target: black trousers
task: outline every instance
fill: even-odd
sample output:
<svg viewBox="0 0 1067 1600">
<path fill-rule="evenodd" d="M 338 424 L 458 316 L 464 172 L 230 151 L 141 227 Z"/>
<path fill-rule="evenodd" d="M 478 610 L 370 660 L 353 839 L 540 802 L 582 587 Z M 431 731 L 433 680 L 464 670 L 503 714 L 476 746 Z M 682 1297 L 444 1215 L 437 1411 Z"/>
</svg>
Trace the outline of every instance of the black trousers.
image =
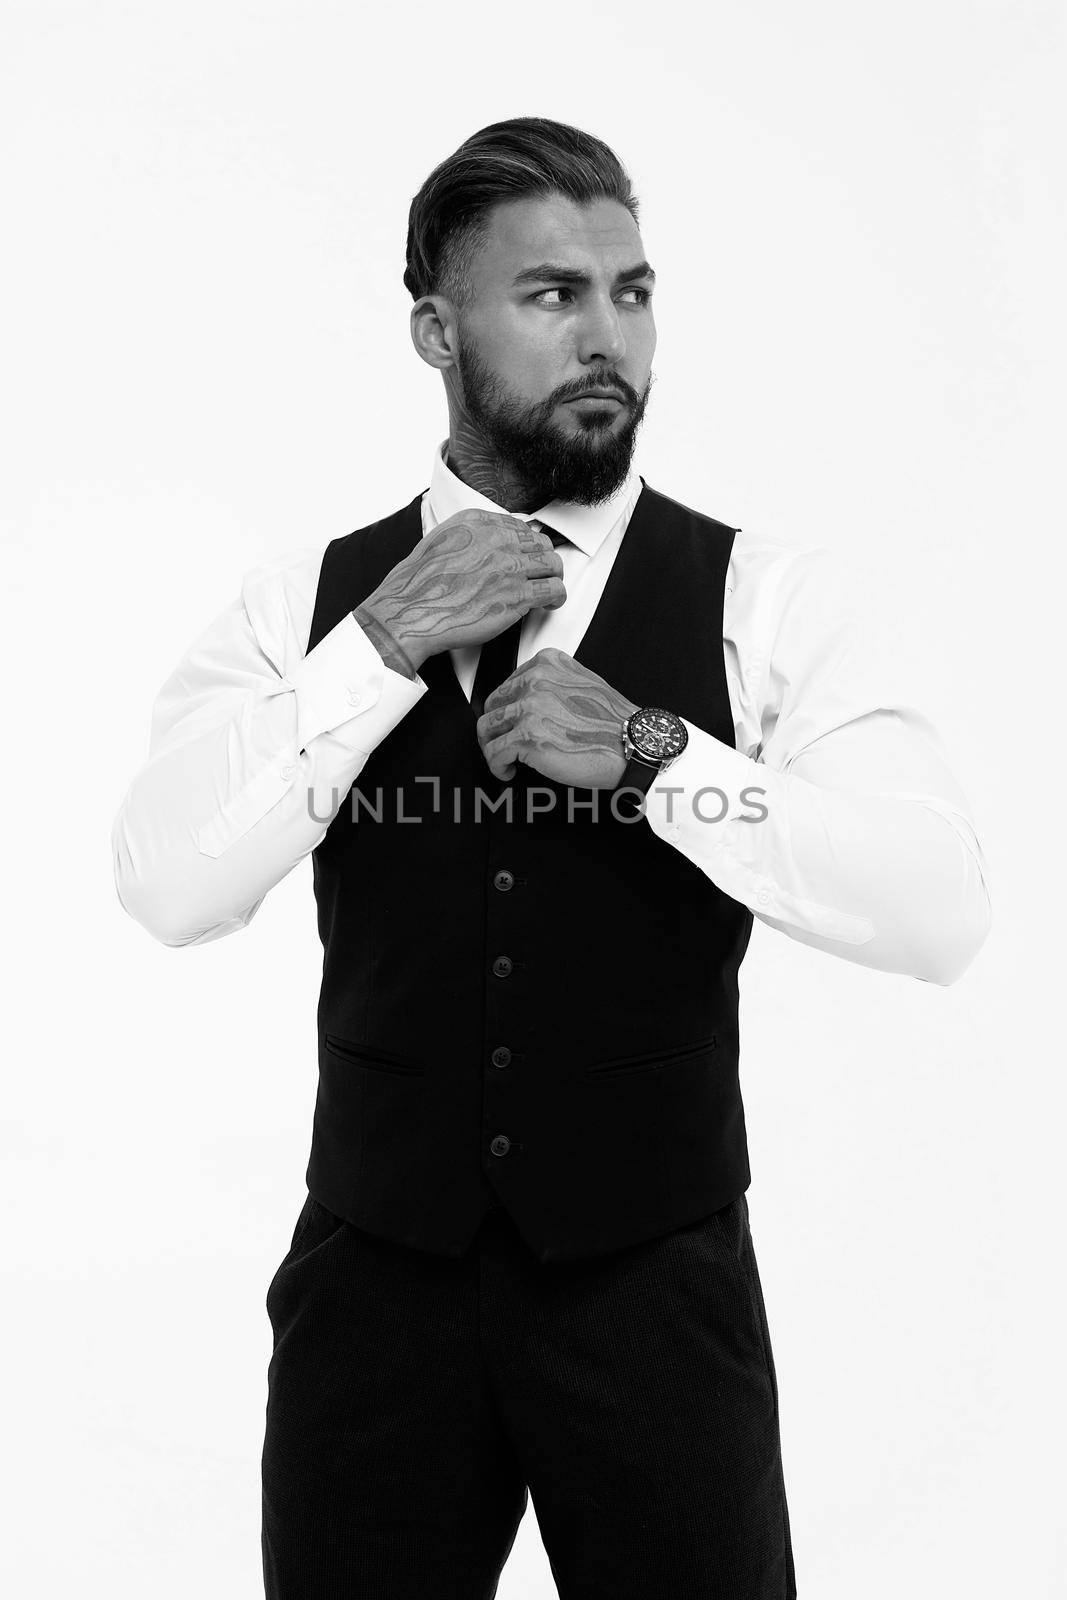
<svg viewBox="0 0 1067 1600">
<path fill-rule="evenodd" d="M 490 1211 L 472 1248 L 461 1258 L 441 1258 L 378 1238 L 331 1214 L 309 1196 L 265 1299 L 273 1331 L 262 1464 L 262 1549 L 266 1600 L 492 1600 L 530 1495 L 560 1600 L 794 1600 L 796 1590 L 780 1446 L 777 1386 L 745 1195 L 693 1225 L 601 1258 L 545 1265 L 534 1257 L 504 1210 Z"/>
</svg>

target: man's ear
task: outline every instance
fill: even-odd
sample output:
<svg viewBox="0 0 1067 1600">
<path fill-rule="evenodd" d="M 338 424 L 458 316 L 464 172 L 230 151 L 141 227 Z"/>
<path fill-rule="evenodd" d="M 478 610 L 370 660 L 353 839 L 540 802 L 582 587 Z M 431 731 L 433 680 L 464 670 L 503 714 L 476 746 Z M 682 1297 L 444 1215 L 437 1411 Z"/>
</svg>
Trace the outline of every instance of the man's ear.
<svg viewBox="0 0 1067 1600">
<path fill-rule="evenodd" d="M 412 341 L 420 357 L 431 366 L 443 371 L 455 366 L 458 343 L 456 311 L 450 300 L 441 295 L 425 295 L 412 306 L 410 325 Z"/>
</svg>

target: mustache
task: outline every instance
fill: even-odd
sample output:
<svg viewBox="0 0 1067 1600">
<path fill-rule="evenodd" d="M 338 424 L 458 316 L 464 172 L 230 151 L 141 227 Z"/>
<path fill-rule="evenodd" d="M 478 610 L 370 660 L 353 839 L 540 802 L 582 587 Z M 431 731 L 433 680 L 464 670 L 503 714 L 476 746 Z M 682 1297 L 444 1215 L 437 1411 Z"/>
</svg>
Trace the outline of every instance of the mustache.
<svg viewBox="0 0 1067 1600">
<path fill-rule="evenodd" d="M 593 375 L 560 388 L 550 397 L 547 406 L 552 407 L 559 403 L 584 397 L 597 390 L 611 392 L 622 398 L 631 410 L 636 409 L 640 403 L 640 397 L 634 388 L 617 374 L 606 373 L 599 376 Z"/>
</svg>

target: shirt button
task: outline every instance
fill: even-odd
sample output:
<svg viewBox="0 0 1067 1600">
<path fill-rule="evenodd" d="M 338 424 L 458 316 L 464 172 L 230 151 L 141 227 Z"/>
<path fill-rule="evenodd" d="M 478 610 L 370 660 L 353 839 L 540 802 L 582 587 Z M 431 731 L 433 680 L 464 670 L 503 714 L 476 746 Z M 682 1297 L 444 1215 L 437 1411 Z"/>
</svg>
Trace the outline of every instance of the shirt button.
<svg viewBox="0 0 1067 1600">
<path fill-rule="evenodd" d="M 361 693 L 353 690 L 348 693 L 348 701 L 352 706 L 357 706 L 361 703 L 362 697 Z"/>
<path fill-rule="evenodd" d="M 666 837 L 669 842 L 676 843 L 680 837 L 680 829 L 676 826 L 671 826 L 667 832 Z"/>
<path fill-rule="evenodd" d="M 501 1046 L 494 1049 L 491 1058 L 493 1065 L 500 1068 L 508 1066 L 512 1058 L 512 1053 L 508 1047 Z"/>
<path fill-rule="evenodd" d="M 281 768 L 281 777 L 286 780 L 291 779 L 294 773 L 295 768 L 291 765 L 287 765 Z"/>
<path fill-rule="evenodd" d="M 492 970 L 495 975 L 502 978 L 508 976 L 512 971 L 513 967 L 513 963 L 511 959 L 505 955 L 501 955 L 494 959 Z"/>
<path fill-rule="evenodd" d="M 510 1141 L 507 1136 L 501 1134 L 494 1137 L 491 1142 L 490 1149 L 493 1154 L 498 1156 L 502 1156 L 506 1154 L 510 1148 Z"/>
<path fill-rule="evenodd" d="M 771 899 L 771 895 L 767 889 L 762 889 L 758 891 L 756 898 L 758 903 L 762 905 L 766 905 L 770 903 Z"/>
<path fill-rule="evenodd" d="M 513 874 L 507 870 L 499 870 L 494 876 L 493 882 L 496 889 L 500 891 L 508 891 L 512 889 L 515 880 Z"/>
</svg>

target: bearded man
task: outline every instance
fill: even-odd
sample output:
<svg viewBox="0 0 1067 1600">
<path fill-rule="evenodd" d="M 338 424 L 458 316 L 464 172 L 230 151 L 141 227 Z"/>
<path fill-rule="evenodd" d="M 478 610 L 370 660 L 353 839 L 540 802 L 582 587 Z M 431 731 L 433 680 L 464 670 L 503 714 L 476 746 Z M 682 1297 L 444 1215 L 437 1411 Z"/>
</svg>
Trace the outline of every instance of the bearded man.
<svg viewBox="0 0 1067 1600">
<path fill-rule="evenodd" d="M 778 1388 L 746 1197 L 750 1176 L 739 1076 L 738 973 L 755 919 L 836 957 L 946 985 L 968 968 L 990 923 L 982 857 L 964 799 L 919 711 L 893 701 L 865 668 L 864 642 L 836 602 L 829 552 L 758 539 L 650 488 L 631 463 L 652 380 L 654 281 L 628 176 L 611 150 L 587 132 L 523 117 L 481 129 L 431 173 L 410 206 L 406 275 L 415 350 L 443 379 L 450 423 L 424 491 L 381 521 L 258 567 L 158 695 L 149 756 L 114 823 L 115 880 L 124 907 L 165 945 L 198 945 L 246 927 L 274 883 L 310 854 L 324 960 L 317 1020 L 318 1080 L 304 1208 L 266 1295 L 273 1336 L 262 1460 L 264 1585 L 268 1600 L 490 1600 L 530 1497 L 563 1600 L 787 1600 L 797 1594 L 781 1450 Z"/>
</svg>

